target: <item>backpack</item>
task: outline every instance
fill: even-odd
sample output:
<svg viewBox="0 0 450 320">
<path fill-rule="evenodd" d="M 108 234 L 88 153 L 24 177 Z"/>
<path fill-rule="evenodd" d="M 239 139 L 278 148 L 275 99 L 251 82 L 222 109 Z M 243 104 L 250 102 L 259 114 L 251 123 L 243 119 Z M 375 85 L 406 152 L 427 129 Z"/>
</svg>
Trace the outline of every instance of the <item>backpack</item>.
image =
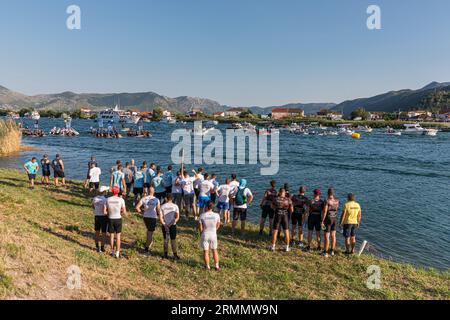
<svg viewBox="0 0 450 320">
<path fill-rule="evenodd" d="M 247 202 L 247 198 L 244 193 L 245 193 L 246 188 L 242 189 L 239 188 L 237 194 L 236 192 L 235 201 L 235 205 L 240 206 L 245 205 Z"/>
</svg>

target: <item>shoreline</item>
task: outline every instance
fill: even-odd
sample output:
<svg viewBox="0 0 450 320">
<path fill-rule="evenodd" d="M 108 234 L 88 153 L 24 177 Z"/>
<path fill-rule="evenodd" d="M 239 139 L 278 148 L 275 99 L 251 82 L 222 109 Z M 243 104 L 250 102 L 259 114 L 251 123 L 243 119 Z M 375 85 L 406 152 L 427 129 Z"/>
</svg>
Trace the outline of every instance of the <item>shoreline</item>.
<svg viewBox="0 0 450 320">
<path fill-rule="evenodd" d="M 25 174 L 15 169 L 0 169 L 0 190 L 3 234 L 0 238 L 0 251 L 7 257 L 0 266 L 0 275 L 9 280 L 2 296 L 8 298 L 89 299 L 159 299 L 282 299 L 450 299 L 450 271 L 441 271 L 431 268 L 418 267 L 364 254 L 360 257 L 346 257 L 340 254 L 328 259 L 316 252 L 306 253 L 294 248 L 290 253 L 278 252 L 273 253 L 267 250 L 268 237 L 258 238 L 255 224 L 249 224 L 246 233 L 232 236 L 228 225 L 219 230 L 219 247 L 222 263 L 222 271 L 209 273 L 202 269 L 202 260 L 194 220 L 180 220 L 179 231 L 180 262 L 162 259 L 162 236 L 158 227 L 155 233 L 155 244 L 150 256 L 143 255 L 141 248 L 145 235 L 145 228 L 140 215 L 130 214 L 124 219 L 124 258 L 117 260 L 95 253 L 92 239 L 93 219 L 88 195 L 83 191 L 79 181 L 69 181 L 70 189 L 46 188 L 39 186 L 34 190 L 28 189 Z M 64 289 L 66 270 L 71 265 L 78 265 L 83 271 L 83 289 L 78 291 Z M 382 286 L 379 290 L 368 289 L 366 285 L 368 277 L 367 268 L 375 264 L 381 268 Z M 16 277 L 22 274 L 33 286 L 23 286 L 23 281 Z M 59 291 L 51 291 L 52 286 L 63 286 Z M 4 285 L 0 284 L 0 297 Z"/>
</svg>

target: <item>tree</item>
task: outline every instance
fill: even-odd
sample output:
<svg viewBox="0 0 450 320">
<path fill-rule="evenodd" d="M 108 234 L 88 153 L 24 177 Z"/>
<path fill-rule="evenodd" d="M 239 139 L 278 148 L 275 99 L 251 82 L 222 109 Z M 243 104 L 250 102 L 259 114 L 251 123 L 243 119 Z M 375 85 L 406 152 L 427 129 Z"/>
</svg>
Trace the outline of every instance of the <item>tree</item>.
<svg viewBox="0 0 450 320">
<path fill-rule="evenodd" d="M 333 113 L 333 111 L 329 109 L 321 109 L 318 113 L 317 111 L 317 115 L 322 116 L 326 116 L 332 113 Z"/>
<path fill-rule="evenodd" d="M 154 120 L 158 121 L 162 119 L 163 115 L 163 109 L 159 107 L 156 107 L 153 111 L 153 120 Z"/>
<path fill-rule="evenodd" d="M 370 117 L 370 113 L 365 110 L 366 109 L 359 107 L 361 108 L 358 108 L 351 113 L 351 119 L 360 118 L 364 120 L 368 120 Z"/>
<path fill-rule="evenodd" d="M 250 110 L 246 110 L 242 112 L 239 116 L 241 118 L 253 118 L 254 116 L 253 112 Z"/>
</svg>

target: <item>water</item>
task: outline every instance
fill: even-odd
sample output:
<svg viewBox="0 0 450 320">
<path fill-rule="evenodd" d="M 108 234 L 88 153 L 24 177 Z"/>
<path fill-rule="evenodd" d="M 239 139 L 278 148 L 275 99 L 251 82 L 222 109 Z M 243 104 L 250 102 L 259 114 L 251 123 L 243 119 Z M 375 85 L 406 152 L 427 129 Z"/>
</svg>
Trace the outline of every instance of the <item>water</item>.
<svg viewBox="0 0 450 320">
<path fill-rule="evenodd" d="M 256 198 L 254 204 L 249 211 L 249 220 L 255 222 L 259 220 L 260 211 L 258 205 L 270 179 L 275 178 L 281 184 L 287 182 L 294 193 L 300 185 L 307 185 L 309 195 L 315 187 L 325 191 L 329 186 L 333 186 L 339 198 L 344 202 L 347 192 L 354 192 L 362 207 L 362 224 L 359 234 L 359 240 L 369 240 L 370 252 L 399 261 L 446 270 L 450 267 L 449 236 L 450 232 L 449 197 L 450 133 L 441 133 L 436 137 L 387 136 L 377 132 L 363 135 L 362 139 L 356 140 L 346 137 L 301 136 L 284 133 L 280 135 L 280 172 L 274 177 L 259 176 L 259 165 L 238 165 L 204 166 L 208 172 L 217 172 L 221 183 L 225 176 L 234 173 L 246 178 Z M 170 162 L 170 153 L 175 144 L 170 141 L 171 131 L 179 126 L 151 123 L 144 125 L 154 134 L 151 139 L 125 137 L 119 140 L 93 138 L 85 133 L 96 123 L 86 120 L 73 120 L 73 126 L 82 134 L 78 137 L 62 137 L 24 138 L 25 144 L 39 148 L 40 151 L 25 152 L 18 156 L 0 159 L 0 167 L 20 167 L 20 163 L 34 155 L 40 158 L 44 152 L 49 154 L 51 159 L 59 152 L 65 161 L 68 178 L 84 180 L 87 171 L 86 164 L 91 155 L 96 155 L 103 172 L 107 172 L 117 159 L 124 161 L 134 158 L 139 165 L 144 160 L 167 166 Z M 47 131 L 54 126 L 63 126 L 62 120 L 41 119 L 40 124 Z M 107 185 L 108 177 L 104 173 L 102 181 Z M 221 130 L 227 125 L 220 125 Z"/>
</svg>

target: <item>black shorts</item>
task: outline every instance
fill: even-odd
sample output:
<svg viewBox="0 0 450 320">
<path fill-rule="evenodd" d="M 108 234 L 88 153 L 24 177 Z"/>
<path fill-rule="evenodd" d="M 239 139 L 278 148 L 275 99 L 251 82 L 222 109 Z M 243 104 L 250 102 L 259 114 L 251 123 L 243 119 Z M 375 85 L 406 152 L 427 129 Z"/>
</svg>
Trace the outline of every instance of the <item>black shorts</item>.
<svg viewBox="0 0 450 320">
<path fill-rule="evenodd" d="M 297 211 L 293 213 L 291 217 L 293 226 L 294 225 L 298 225 L 302 227 L 303 213 Z"/>
<path fill-rule="evenodd" d="M 131 183 L 126 183 L 126 189 L 128 193 L 132 190 L 131 189 L 132 183 L 130 182 Z"/>
<path fill-rule="evenodd" d="M 273 208 L 269 205 L 266 205 L 262 207 L 262 213 L 261 217 L 264 219 L 267 219 L 265 218 L 269 217 L 269 219 L 273 219 L 274 217 L 275 212 Z"/>
<path fill-rule="evenodd" d="M 246 221 L 247 217 L 247 209 L 245 208 L 234 208 L 233 213 L 233 221 L 239 221 L 237 220 Z"/>
<path fill-rule="evenodd" d="M 106 233 L 108 228 L 109 220 L 107 216 L 95 216 L 95 223 L 94 221 L 95 232 L 100 231 L 104 233 Z"/>
<path fill-rule="evenodd" d="M 162 193 L 155 193 L 155 197 L 161 202 L 164 197 L 165 199 L 166 193 L 164 192 L 160 192 Z"/>
<path fill-rule="evenodd" d="M 356 236 L 357 225 L 355 224 L 344 224 L 343 229 L 343 234 L 345 238 L 354 237 Z"/>
<path fill-rule="evenodd" d="M 213 201 L 211 202 L 216 203 L 217 195 L 214 193 L 213 192 L 210 196 L 210 201 Z"/>
<path fill-rule="evenodd" d="M 134 195 L 136 196 L 138 195 L 142 196 L 143 194 L 143 188 L 138 188 L 134 187 L 133 190 Z"/>
<path fill-rule="evenodd" d="M 51 172 L 49 170 L 47 171 L 48 170 L 43 170 L 42 173 L 43 177 L 50 177 L 51 176 Z"/>
<path fill-rule="evenodd" d="M 194 189 L 195 195 L 197 199 L 199 198 L 200 190 L 201 189 Z"/>
<path fill-rule="evenodd" d="M 336 222 L 336 218 L 334 217 L 327 217 L 325 220 L 325 228 L 326 226 L 325 232 L 328 233 L 333 232 L 331 231 L 336 231 L 336 226 L 337 226 Z"/>
<path fill-rule="evenodd" d="M 54 171 L 54 178 L 65 178 L 65 175 L 63 171 Z"/>
<path fill-rule="evenodd" d="M 194 200 L 194 194 L 184 194 L 183 196 L 183 200 L 184 204 L 187 208 L 191 208 L 192 204 L 193 206 Z"/>
<path fill-rule="evenodd" d="M 177 235 L 177 229 L 176 225 L 171 225 L 173 226 L 169 227 L 169 236 L 171 240 L 175 240 Z M 161 231 L 162 229 L 164 239 L 166 240 L 167 237 L 166 230 L 165 226 L 162 226 Z"/>
<path fill-rule="evenodd" d="M 144 222 L 148 231 L 153 232 L 154 232 L 156 228 L 157 220 L 156 218 L 144 218 Z"/>
<path fill-rule="evenodd" d="M 122 219 L 109 219 L 109 233 L 121 233 L 122 231 Z"/>
<path fill-rule="evenodd" d="M 320 232 L 321 230 L 321 214 L 310 214 L 308 220 L 308 230 L 310 231 L 314 231 Z"/>
<path fill-rule="evenodd" d="M 36 178 L 36 174 L 28 174 L 29 181 L 30 180 L 35 180 Z"/>
<path fill-rule="evenodd" d="M 288 230 L 289 228 L 288 214 L 287 210 L 277 210 L 275 213 L 274 217 L 273 226 L 273 230 L 279 231 L 281 227 L 284 230 Z"/>
<path fill-rule="evenodd" d="M 165 193 L 168 194 L 172 193 L 172 186 L 168 187 L 165 187 Z"/>
<path fill-rule="evenodd" d="M 144 188 L 148 188 L 146 189 L 150 188 L 151 184 L 149 183 L 144 183 Z"/>
<path fill-rule="evenodd" d="M 99 188 L 99 182 L 90 182 L 89 184 L 89 188 L 91 189 L 98 190 Z"/>
</svg>

